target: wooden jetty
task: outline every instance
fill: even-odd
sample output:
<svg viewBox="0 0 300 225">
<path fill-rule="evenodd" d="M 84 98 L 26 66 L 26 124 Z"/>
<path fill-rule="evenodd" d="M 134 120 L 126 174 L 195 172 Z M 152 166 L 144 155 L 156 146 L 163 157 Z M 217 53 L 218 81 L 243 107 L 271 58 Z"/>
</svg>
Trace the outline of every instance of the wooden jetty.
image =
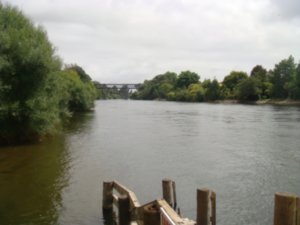
<svg viewBox="0 0 300 225">
<path fill-rule="evenodd" d="M 197 216 L 196 221 L 187 218 L 183 218 L 180 214 L 180 210 L 177 207 L 176 189 L 175 182 L 165 178 L 162 182 L 163 195 L 163 199 L 158 199 L 143 205 L 140 204 L 134 192 L 116 181 L 103 182 L 103 197 L 102 204 L 103 214 L 106 224 L 131 225 L 216 225 L 216 194 L 214 191 L 207 189 L 197 189 Z M 274 225 L 300 225 L 300 198 L 296 195 L 288 193 L 281 193 L 275 193 L 274 216 Z"/>
</svg>

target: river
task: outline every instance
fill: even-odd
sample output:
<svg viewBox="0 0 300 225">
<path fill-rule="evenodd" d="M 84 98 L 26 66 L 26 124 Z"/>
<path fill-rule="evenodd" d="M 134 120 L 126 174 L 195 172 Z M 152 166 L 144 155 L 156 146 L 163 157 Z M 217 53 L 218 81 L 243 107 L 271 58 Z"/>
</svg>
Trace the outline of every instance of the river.
<svg viewBox="0 0 300 225">
<path fill-rule="evenodd" d="M 300 194 L 300 107 L 265 106 L 229 104 L 181 103 L 169 102 L 112 100 L 110 101 L 97 101 L 94 112 L 76 115 L 66 127 L 64 133 L 38 144 L 0 148 L 0 224 L 7 225 L 46 225 L 51 224 L 68 225 L 103 224 L 101 209 L 102 181 L 117 180 L 134 191 L 142 204 L 161 197 L 161 181 L 164 177 L 176 180 L 178 204 L 183 215 L 196 220 L 196 189 L 206 187 L 214 190 L 217 194 L 217 223 L 221 225 L 272 225 L 274 193 L 278 191 L 285 191 Z"/>
</svg>

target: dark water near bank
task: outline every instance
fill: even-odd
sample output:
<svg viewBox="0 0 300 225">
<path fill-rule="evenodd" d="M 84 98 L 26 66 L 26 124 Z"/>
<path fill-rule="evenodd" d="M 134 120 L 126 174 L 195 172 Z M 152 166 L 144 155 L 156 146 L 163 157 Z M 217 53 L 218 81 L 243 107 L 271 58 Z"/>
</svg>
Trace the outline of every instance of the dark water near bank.
<svg viewBox="0 0 300 225">
<path fill-rule="evenodd" d="M 273 213 L 273 196 L 276 191 L 286 191 L 300 194 L 300 108 L 294 107 L 208 104 L 130 101 L 98 101 L 94 112 L 76 116 L 63 135 L 46 141 L 42 144 L 0 148 L 0 225 L 29 224 L 35 225 L 46 224 L 88 224 L 93 225 L 102 224 L 101 205 L 102 181 L 117 179 L 134 191 L 142 204 L 161 197 L 161 180 L 166 177 L 176 180 L 179 206 L 184 216 L 195 219 L 196 215 L 196 189 L 200 187 L 209 187 L 217 192 L 217 222 L 221 225 L 263 225 L 271 225 Z"/>
</svg>

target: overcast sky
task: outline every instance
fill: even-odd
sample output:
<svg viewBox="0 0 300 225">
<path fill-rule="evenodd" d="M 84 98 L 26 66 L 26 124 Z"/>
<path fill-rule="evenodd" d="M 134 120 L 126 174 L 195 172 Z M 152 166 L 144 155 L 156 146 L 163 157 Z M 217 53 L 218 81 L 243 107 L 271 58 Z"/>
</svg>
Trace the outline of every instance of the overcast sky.
<svg viewBox="0 0 300 225">
<path fill-rule="evenodd" d="M 297 63 L 300 59 L 300 0 L 294 0 L 164 0 L 3 0 L 18 7 L 37 24 L 42 25 L 47 30 L 50 40 L 57 49 L 57 53 L 67 64 L 76 63 L 84 68 L 93 79 L 103 83 L 114 82 L 142 82 L 164 72 L 169 71 L 179 72 L 185 70 L 190 70 L 196 72 L 201 76 L 201 81 L 205 78 L 216 78 L 220 81 L 233 70 L 241 70 L 249 73 L 255 65 L 260 64 L 268 69 L 272 69 L 276 63 L 290 55 L 294 56 Z"/>
</svg>

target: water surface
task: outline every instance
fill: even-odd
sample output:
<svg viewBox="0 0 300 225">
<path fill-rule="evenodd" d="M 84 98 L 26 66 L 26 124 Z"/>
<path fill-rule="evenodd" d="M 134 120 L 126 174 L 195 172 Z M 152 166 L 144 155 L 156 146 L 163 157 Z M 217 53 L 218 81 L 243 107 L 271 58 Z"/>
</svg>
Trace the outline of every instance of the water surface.
<svg viewBox="0 0 300 225">
<path fill-rule="evenodd" d="M 217 223 L 223 225 L 258 224 L 272 225 L 274 192 L 287 191 L 300 195 L 300 107 L 208 104 L 203 103 L 199 104 L 149 101 L 115 101 L 98 101 L 94 112 L 77 115 L 66 128 L 64 134 L 39 144 L 0 148 L 0 224 L 89 224 L 93 225 L 102 224 L 101 205 L 102 181 L 117 179 L 135 192 L 141 203 L 146 203 L 161 197 L 161 180 L 167 177 L 176 181 L 178 203 L 183 215 L 192 219 L 196 219 L 196 188 L 209 187 L 217 193 Z"/>
</svg>

